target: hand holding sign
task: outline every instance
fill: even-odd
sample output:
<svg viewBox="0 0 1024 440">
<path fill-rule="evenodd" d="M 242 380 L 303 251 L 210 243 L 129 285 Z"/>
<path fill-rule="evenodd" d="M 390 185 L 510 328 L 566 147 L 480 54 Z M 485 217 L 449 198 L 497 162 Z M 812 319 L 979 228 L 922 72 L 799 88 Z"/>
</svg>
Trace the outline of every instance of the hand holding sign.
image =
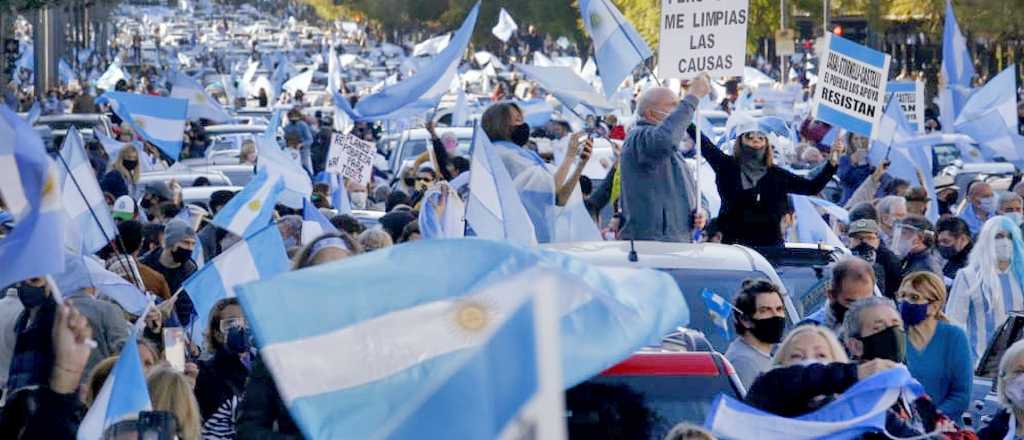
<svg viewBox="0 0 1024 440">
<path fill-rule="evenodd" d="M 339 174 L 346 178 L 361 184 L 369 183 L 372 171 L 372 164 L 375 152 L 374 144 L 362 140 L 351 134 L 334 134 L 328 155 L 326 166 L 327 171 Z"/>
<path fill-rule="evenodd" d="M 711 89 L 710 84 L 710 78 L 708 74 L 701 72 L 695 79 L 690 82 L 687 90 L 688 94 L 695 96 L 700 99 L 701 99 L 710 93 Z"/>
</svg>

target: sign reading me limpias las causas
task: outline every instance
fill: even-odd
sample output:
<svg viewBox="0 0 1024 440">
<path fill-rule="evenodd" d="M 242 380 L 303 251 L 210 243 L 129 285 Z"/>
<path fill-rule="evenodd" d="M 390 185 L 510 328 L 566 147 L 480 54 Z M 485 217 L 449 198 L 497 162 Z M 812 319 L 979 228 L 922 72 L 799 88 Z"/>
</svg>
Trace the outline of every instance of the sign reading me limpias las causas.
<svg viewBox="0 0 1024 440">
<path fill-rule="evenodd" d="M 742 76 L 744 67 L 748 16 L 748 0 L 663 0 L 659 46 L 658 74 L 663 78 L 693 79 L 703 71 L 714 77 L 729 76 Z"/>
</svg>

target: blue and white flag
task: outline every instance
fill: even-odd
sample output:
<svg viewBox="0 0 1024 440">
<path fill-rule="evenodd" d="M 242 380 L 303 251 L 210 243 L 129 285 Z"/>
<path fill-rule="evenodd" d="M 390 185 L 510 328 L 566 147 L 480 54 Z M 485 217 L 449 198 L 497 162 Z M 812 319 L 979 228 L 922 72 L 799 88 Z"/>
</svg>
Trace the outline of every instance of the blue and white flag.
<svg viewBox="0 0 1024 440">
<path fill-rule="evenodd" d="M 505 166 L 482 128 L 478 125 L 475 130 L 472 150 L 469 182 L 470 194 L 467 204 L 465 217 L 466 221 L 478 237 L 509 242 L 526 246 L 537 245 L 537 237 L 533 224 Z"/>
<path fill-rule="evenodd" d="M 327 92 L 331 95 L 340 91 L 342 85 L 341 68 L 338 57 L 334 46 L 331 46 L 328 52 Z"/>
<path fill-rule="evenodd" d="M 173 98 L 180 98 L 188 101 L 187 108 L 187 115 L 188 119 L 195 121 L 201 118 L 207 119 L 215 122 L 222 123 L 229 121 L 231 117 L 214 98 L 210 96 L 198 82 L 187 75 L 177 71 L 174 75 L 174 82 L 169 96 Z M 231 86 L 224 83 L 223 88 L 227 91 Z"/>
<path fill-rule="evenodd" d="M 299 162 L 292 159 L 280 146 L 273 135 L 265 133 L 254 138 L 258 153 L 257 166 L 257 172 L 264 171 L 273 177 L 280 177 L 286 191 L 281 197 L 280 203 L 293 209 L 301 208 L 303 199 L 311 197 L 313 186 L 309 175 Z M 267 131 L 271 131 L 274 122 L 280 122 L 280 112 L 277 112 Z"/>
<path fill-rule="evenodd" d="M 796 236 L 797 242 L 802 243 L 817 244 L 821 243 L 833 246 L 839 248 L 845 247 L 828 223 L 827 224 L 815 208 L 815 203 L 810 200 L 810 197 L 801 195 L 791 194 L 790 197 L 795 211 L 796 221 Z"/>
<path fill-rule="evenodd" d="M 845 224 L 849 224 L 849 213 L 846 209 L 826 200 L 816 197 L 812 197 L 808 196 L 807 199 L 818 208 L 822 209 L 833 218 Z"/>
<path fill-rule="evenodd" d="M 975 73 L 974 65 L 967 47 L 967 42 L 958 25 L 953 6 L 951 0 L 946 0 L 944 23 L 943 48 L 941 67 L 940 71 L 948 86 L 957 86 L 969 89 L 972 85 L 972 80 Z"/>
<path fill-rule="evenodd" d="M 96 88 L 105 91 L 113 91 L 118 81 L 128 78 L 127 76 L 121 68 L 119 60 L 116 60 L 111 63 L 103 74 L 96 82 Z"/>
<path fill-rule="evenodd" d="M 538 98 L 530 100 L 516 102 L 520 109 L 524 120 L 530 127 L 542 127 L 551 120 L 554 110 L 546 100 Z"/>
<path fill-rule="evenodd" d="M 516 69 L 538 84 L 562 103 L 566 108 L 575 109 L 581 105 L 587 108 L 592 113 L 601 114 L 611 111 L 614 107 L 605 97 L 596 92 L 592 86 L 579 76 L 570 67 L 558 66 L 541 67 L 522 64 L 515 64 Z"/>
<path fill-rule="evenodd" d="M 457 73 L 457 68 L 471 37 L 479 12 L 479 1 L 471 10 L 461 26 L 452 37 L 447 47 L 431 59 L 430 63 L 419 70 L 412 76 L 377 93 L 361 98 L 350 115 L 352 119 L 359 121 L 371 121 L 421 116 L 425 112 L 435 107 L 443 95 L 448 92 L 451 84 Z M 349 110 L 348 105 L 341 106 L 336 98 L 335 102 L 339 109 Z"/>
<path fill-rule="evenodd" d="M 108 244 L 118 233 L 109 208 L 100 189 L 96 175 L 85 152 L 83 139 L 75 127 L 69 127 L 59 154 L 62 162 L 62 202 L 69 219 L 66 225 L 66 237 L 76 239 L 67 243 L 74 252 L 85 254 L 93 254 Z"/>
<path fill-rule="evenodd" d="M 304 93 L 308 91 L 313 79 L 313 76 L 319 66 L 315 64 L 313 66 L 308 68 L 303 72 L 291 78 L 282 85 L 283 90 L 293 95 L 300 91 Z"/>
<path fill-rule="evenodd" d="M 927 192 L 931 200 L 925 215 L 934 223 L 938 218 L 938 209 L 937 198 L 933 178 L 932 145 L 913 142 L 914 136 L 898 101 L 894 95 L 888 103 L 879 127 L 879 137 L 871 142 L 868 158 L 871 165 L 876 167 L 885 160 L 889 160 L 890 164 L 886 174 L 911 182 L 912 186 L 922 186 Z"/>
<path fill-rule="evenodd" d="M 518 29 L 518 27 L 511 16 L 504 7 L 499 10 L 498 22 L 492 29 L 492 34 L 501 41 L 507 43 L 510 38 Z"/>
<path fill-rule="evenodd" d="M 302 215 L 301 240 L 302 245 L 307 245 L 319 237 L 326 233 L 338 233 L 337 229 L 312 203 L 309 199 L 303 199 Z"/>
<path fill-rule="evenodd" d="M 33 103 L 26 115 L 26 121 L 30 126 L 35 124 L 35 123 L 41 115 L 42 111 L 39 101 L 33 101 Z"/>
<path fill-rule="evenodd" d="M 732 306 L 728 300 L 709 289 L 705 288 L 701 290 L 701 296 L 707 309 L 710 318 L 715 327 L 722 333 L 722 337 L 727 341 L 731 340 L 731 333 L 729 323 L 729 319 L 732 314 Z"/>
<path fill-rule="evenodd" d="M 882 433 L 885 429 L 886 413 L 902 396 L 910 402 L 925 393 L 923 387 L 912 377 L 906 368 L 900 367 L 878 373 L 858 382 L 834 400 L 814 412 L 795 418 L 780 417 L 752 407 L 729 396 L 720 395 L 713 404 L 704 425 L 718 438 L 725 440 L 743 440 L 757 438 L 773 439 L 778 438 L 797 440 L 825 439 L 830 440 L 852 440 L 870 432 Z"/>
<path fill-rule="evenodd" d="M 585 28 L 592 39 L 595 57 L 606 97 L 612 96 L 635 67 L 651 57 L 652 53 L 644 40 L 629 22 L 609 0 L 579 0 L 579 6 Z"/>
<path fill-rule="evenodd" d="M 259 61 L 250 61 L 244 74 L 238 84 L 239 92 L 240 96 L 248 98 L 249 97 L 258 95 L 258 89 L 252 88 L 251 85 L 257 70 L 260 64 Z"/>
<path fill-rule="evenodd" d="M 201 243 L 197 243 L 194 247 L 191 256 L 191 258 L 196 265 L 198 269 L 202 269 L 206 262 L 205 254 Z"/>
<path fill-rule="evenodd" d="M 438 54 L 445 49 L 449 45 L 453 35 L 450 32 L 445 34 L 433 37 L 414 45 L 412 53 L 412 56 L 416 57 L 421 56 L 433 56 Z"/>
<path fill-rule="evenodd" d="M 73 80 L 78 80 L 77 75 L 75 71 L 64 59 L 60 59 L 58 63 L 58 73 L 61 83 L 65 84 L 69 84 Z"/>
<path fill-rule="evenodd" d="M 0 196 L 15 220 L 15 227 L 0 243 L 0 286 L 7 286 L 25 279 L 64 271 L 64 259 L 54 257 L 64 254 L 64 226 L 65 216 L 61 208 L 62 195 L 56 166 L 47 154 L 39 135 L 24 121 L 5 105 L 0 105 Z"/>
<path fill-rule="evenodd" d="M 330 180 L 329 181 L 331 188 L 331 203 L 334 209 L 337 211 L 338 215 L 349 214 L 352 212 L 352 207 L 347 188 L 345 186 L 343 177 L 339 174 L 333 173 L 327 173 Z"/>
<path fill-rule="evenodd" d="M 511 311 L 507 316 L 487 323 L 484 341 L 477 347 L 466 350 L 464 363 L 452 367 L 453 373 L 430 390 L 413 397 L 414 407 L 389 421 L 381 430 L 386 438 L 458 438 L 462 439 L 517 438 L 523 435 L 552 440 L 564 439 L 566 435 L 564 397 L 560 359 L 558 298 L 547 293 L 573 289 L 573 279 L 553 270 L 531 270 L 488 287 L 472 296 L 482 296 L 503 291 L 512 298 L 522 301 L 520 305 L 510 307 Z M 499 377 L 512 380 L 494 380 Z"/>
<path fill-rule="evenodd" d="M 462 127 L 466 126 L 469 119 L 469 109 L 467 104 L 464 84 L 463 86 L 460 81 L 455 107 L 452 113 L 450 126 L 455 127 Z"/>
<path fill-rule="evenodd" d="M 191 299 L 198 317 L 196 321 L 202 323 L 208 322 L 209 312 L 218 300 L 235 296 L 235 287 L 242 284 L 272 277 L 289 269 L 289 262 L 283 240 L 277 226 L 271 224 L 238 242 L 220 254 L 182 283 L 183 288 Z"/>
<path fill-rule="evenodd" d="M 956 118 L 955 131 L 970 136 L 978 143 L 985 158 L 991 160 L 999 157 L 1024 166 L 1024 155 L 1017 147 L 1015 140 L 1018 130 L 1016 67 L 1011 65 L 972 94 Z"/>
<path fill-rule="evenodd" d="M 67 296 L 84 288 L 96 288 L 98 295 L 109 298 L 118 304 L 127 312 L 134 315 L 140 315 L 150 302 L 150 298 L 136 286 L 115 273 L 109 271 L 96 259 L 92 256 L 75 254 L 64 252 L 64 259 L 65 268 L 62 272 L 53 274 L 53 278 L 60 290 Z"/>
<path fill-rule="evenodd" d="M 464 236 L 465 230 L 465 205 L 456 192 L 449 185 L 443 184 L 429 190 L 424 196 L 418 219 L 422 238 L 427 239 L 450 238 L 460 238 Z"/>
<path fill-rule="evenodd" d="M 688 322 L 689 312 L 675 282 L 666 274 L 649 270 L 593 267 L 562 254 L 527 249 L 489 240 L 460 239 L 452 240 L 423 240 L 359 255 L 338 263 L 316 266 L 235 288 L 247 316 L 261 316 L 251 324 L 263 359 L 274 376 L 283 401 L 307 438 L 380 438 L 390 432 L 389 427 L 432 423 L 425 416 L 403 417 L 415 412 L 443 383 L 474 359 L 474 354 L 515 314 L 524 293 L 538 292 L 559 297 L 561 361 L 565 388 L 580 383 L 632 354 L 635 349 L 659 341 L 666 331 Z M 493 432 L 508 423 L 504 413 L 450 420 L 466 410 L 465 396 L 456 401 L 435 401 L 435 407 L 422 409 L 429 413 L 458 402 L 458 410 L 445 416 L 453 423 L 478 425 L 473 432 Z M 509 379 L 529 390 L 528 379 L 501 374 L 500 366 L 492 363 L 478 380 Z M 532 268 L 556 271 L 559 287 L 533 283 Z M 503 394 L 486 400 L 517 406 L 522 394 Z M 404 267 L 402 271 L 381 271 L 380 267 Z"/>
<path fill-rule="evenodd" d="M 130 125 L 137 134 L 160 149 L 172 160 L 178 160 L 182 146 L 184 131 L 188 110 L 188 101 L 183 99 L 152 96 L 134 93 L 114 92 L 106 92 L 97 99 L 98 103 L 109 102 L 115 114 Z"/>
<path fill-rule="evenodd" d="M 252 181 L 251 181 L 240 191 L 216 214 L 211 223 L 244 238 L 270 224 L 274 208 L 277 201 L 284 189 L 284 185 L 279 176 L 272 176 L 262 169 Z"/>
<path fill-rule="evenodd" d="M 136 341 L 140 326 L 136 324 L 123 347 L 118 359 L 80 425 L 77 432 L 77 440 L 101 440 L 105 430 L 121 421 L 137 419 L 139 411 L 151 411 L 152 407 L 141 359 Z M 144 322 L 144 314 L 137 321 Z"/>
</svg>

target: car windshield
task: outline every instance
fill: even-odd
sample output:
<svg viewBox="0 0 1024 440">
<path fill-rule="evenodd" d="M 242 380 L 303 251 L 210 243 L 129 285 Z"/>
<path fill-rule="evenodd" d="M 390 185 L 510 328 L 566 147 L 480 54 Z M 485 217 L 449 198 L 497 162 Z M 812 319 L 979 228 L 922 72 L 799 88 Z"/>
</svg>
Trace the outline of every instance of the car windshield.
<svg viewBox="0 0 1024 440">
<path fill-rule="evenodd" d="M 674 278 L 683 295 L 689 309 L 690 321 L 687 327 L 702 332 L 712 344 L 717 351 L 725 352 L 731 339 L 736 336 L 732 328 L 732 323 L 725 319 L 724 326 L 716 323 L 721 321 L 711 314 L 702 294 L 705 290 L 720 297 L 731 304 L 735 293 L 739 291 L 743 281 L 750 278 L 768 279 L 764 273 L 754 271 L 719 270 L 707 269 L 669 269 L 663 270 Z M 789 316 L 791 324 L 795 317 Z"/>
<path fill-rule="evenodd" d="M 405 143 L 402 149 L 401 163 L 413 160 L 421 154 L 425 152 L 428 144 L 429 140 L 425 139 L 408 139 Z M 468 151 L 471 143 L 471 139 L 458 139 L 458 145 L 456 149 L 456 154 L 466 154 Z"/>
<path fill-rule="evenodd" d="M 567 424 L 570 438 L 577 439 L 606 438 L 663 439 L 671 428 L 682 421 L 702 425 L 715 398 L 721 393 L 736 398 L 736 392 L 726 376 L 600 376 L 569 389 L 566 393 Z"/>
<path fill-rule="evenodd" d="M 1003 356 L 1003 353 L 1014 343 L 1024 337 L 1024 315 L 1017 313 L 1012 313 L 1000 327 L 988 348 L 978 363 L 975 375 L 991 379 L 995 379 L 998 372 L 998 365 Z"/>
</svg>

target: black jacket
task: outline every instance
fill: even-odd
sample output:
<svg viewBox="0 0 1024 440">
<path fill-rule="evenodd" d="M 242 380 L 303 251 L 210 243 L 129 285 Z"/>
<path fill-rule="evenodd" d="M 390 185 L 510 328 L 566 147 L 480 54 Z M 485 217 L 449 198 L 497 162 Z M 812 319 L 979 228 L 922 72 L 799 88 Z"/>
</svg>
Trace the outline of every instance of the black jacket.
<svg viewBox="0 0 1024 440">
<path fill-rule="evenodd" d="M 943 268 L 943 275 L 951 280 L 956 278 L 956 275 L 958 271 L 967 265 L 969 255 L 973 247 L 973 243 L 968 243 L 968 245 L 962 250 L 948 260 Z"/>
<path fill-rule="evenodd" d="M 857 365 L 852 363 L 832 363 L 803 366 L 794 366 L 769 370 L 758 377 L 752 385 L 746 397 L 747 403 L 766 412 L 785 417 L 797 417 L 813 411 L 818 408 L 815 399 L 820 396 L 830 396 L 843 393 L 858 381 Z"/>
<path fill-rule="evenodd" d="M 989 422 L 986 426 L 977 431 L 978 440 L 1003 440 L 1008 432 L 1010 415 L 1006 409 L 1001 409 Z"/>
<path fill-rule="evenodd" d="M 280 397 L 274 380 L 261 357 L 257 357 L 254 362 L 248 384 L 245 389 L 245 395 L 240 405 L 239 416 L 236 426 L 237 433 L 239 438 L 259 440 L 280 439 L 303 439 L 301 433 L 290 416 Z"/>
<path fill-rule="evenodd" d="M 199 370 L 194 391 L 199 407 L 201 416 L 205 420 L 215 413 L 224 402 L 236 396 L 241 396 L 245 389 L 246 381 L 249 375 L 249 370 L 241 361 L 240 356 L 221 350 L 217 350 L 212 358 L 200 361 L 198 366 Z"/>
<path fill-rule="evenodd" d="M 723 242 L 742 244 L 750 246 L 778 246 L 784 243 L 780 223 L 788 205 L 789 194 L 808 195 L 816 195 L 825 187 L 838 168 L 828 161 L 819 174 L 811 179 L 800 177 L 778 166 L 771 166 L 755 187 L 747 190 L 742 189 L 740 166 L 738 162 L 731 156 L 724 153 L 706 137 L 702 135 L 701 151 L 705 158 L 716 173 L 716 184 L 722 201 L 718 219 L 718 223 L 723 234 Z M 692 138 L 696 130 L 691 126 L 689 132 Z"/>
<path fill-rule="evenodd" d="M 876 262 L 882 269 L 884 273 L 875 275 L 885 280 L 880 289 L 885 297 L 895 300 L 895 294 L 900 286 L 902 279 L 902 273 L 899 258 L 891 251 L 883 246 L 876 250 Z"/>
<path fill-rule="evenodd" d="M 911 273 L 921 271 L 931 272 L 941 276 L 943 273 L 936 259 L 929 250 L 910 254 L 905 257 L 901 264 L 901 276 L 905 276 Z"/>
</svg>

